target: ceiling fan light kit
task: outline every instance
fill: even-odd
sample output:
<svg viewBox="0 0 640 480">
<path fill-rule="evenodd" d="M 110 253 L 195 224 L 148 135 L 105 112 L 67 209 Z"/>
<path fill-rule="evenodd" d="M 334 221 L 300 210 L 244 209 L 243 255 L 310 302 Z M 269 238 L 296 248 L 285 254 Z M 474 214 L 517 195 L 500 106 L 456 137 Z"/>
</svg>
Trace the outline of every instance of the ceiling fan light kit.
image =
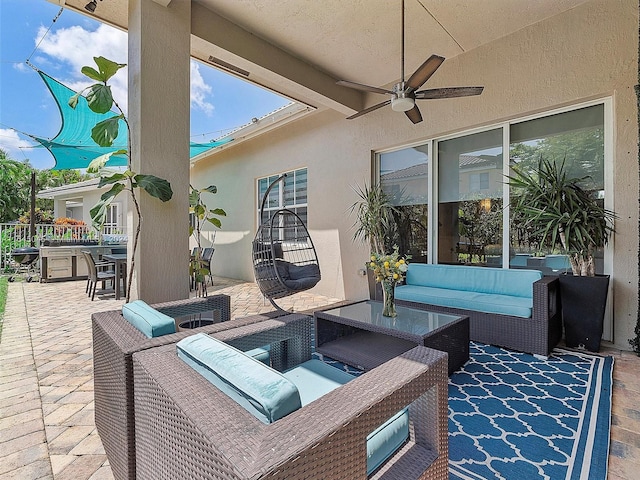
<svg viewBox="0 0 640 480">
<path fill-rule="evenodd" d="M 337 84 L 358 90 L 380 94 L 391 95 L 391 99 L 369 107 L 346 118 L 353 119 L 390 104 L 393 111 L 404 112 L 408 119 L 415 124 L 422 121 L 422 116 L 415 100 L 450 98 L 480 95 L 485 87 L 451 87 L 431 89 L 417 91 L 436 71 L 444 61 L 444 57 L 433 55 L 426 60 L 411 76 L 405 83 L 404 62 L 405 58 L 404 37 L 404 24 L 405 18 L 404 0 L 402 0 L 402 45 L 401 80 L 393 86 L 393 90 L 386 89 L 343 80 L 337 82 Z"/>
<path fill-rule="evenodd" d="M 400 112 L 405 112 L 411 110 L 415 105 L 415 99 L 411 95 L 407 95 L 404 90 L 404 81 L 403 83 L 397 85 L 401 87 L 397 91 L 394 87 L 394 94 L 391 100 L 391 107 L 393 111 Z"/>
</svg>

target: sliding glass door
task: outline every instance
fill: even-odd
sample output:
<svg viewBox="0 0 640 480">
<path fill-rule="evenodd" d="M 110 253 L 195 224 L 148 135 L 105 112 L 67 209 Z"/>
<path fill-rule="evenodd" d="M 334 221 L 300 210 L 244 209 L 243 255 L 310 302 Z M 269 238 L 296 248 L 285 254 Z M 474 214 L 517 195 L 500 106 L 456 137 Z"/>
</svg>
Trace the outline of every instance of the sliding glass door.
<svg viewBox="0 0 640 480">
<path fill-rule="evenodd" d="M 443 264 L 460 264 L 502 266 L 503 206 L 503 140 L 502 128 L 437 142 L 438 162 L 438 242 L 437 262 Z"/>
</svg>

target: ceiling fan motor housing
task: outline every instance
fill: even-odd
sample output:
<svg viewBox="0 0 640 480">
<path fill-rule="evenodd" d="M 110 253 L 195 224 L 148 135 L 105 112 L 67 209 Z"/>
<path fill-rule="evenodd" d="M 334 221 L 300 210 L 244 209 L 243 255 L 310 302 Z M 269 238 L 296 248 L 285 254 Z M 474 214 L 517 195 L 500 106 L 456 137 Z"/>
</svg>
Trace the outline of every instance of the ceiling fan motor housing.
<svg viewBox="0 0 640 480">
<path fill-rule="evenodd" d="M 411 110 L 415 104 L 415 100 L 412 94 L 406 92 L 405 87 L 405 82 L 399 82 L 394 86 L 393 91 L 393 95 L 391 100 L 391 104 L 392 110 L 399 112 L 403 112 Z"/>
</svg>

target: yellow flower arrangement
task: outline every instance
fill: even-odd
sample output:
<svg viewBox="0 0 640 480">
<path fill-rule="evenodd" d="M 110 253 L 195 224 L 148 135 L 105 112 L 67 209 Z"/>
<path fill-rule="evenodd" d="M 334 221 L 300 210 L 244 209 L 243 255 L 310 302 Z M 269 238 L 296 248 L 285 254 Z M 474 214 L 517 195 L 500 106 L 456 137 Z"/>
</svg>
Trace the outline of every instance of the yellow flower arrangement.
<svg viewBox="0 0 640 480">
<path fill-rule="evenodd" d="M 381 282 L 390 282 L 394 284 L 402 281 L 408 268 L 408 262 L 399 255 L 398 248 L 396 245 L 393 253 L 387 255 L 372 253 L 369 265 L 369 267 L 374 273 L 376 281 Z"/>
</svg>

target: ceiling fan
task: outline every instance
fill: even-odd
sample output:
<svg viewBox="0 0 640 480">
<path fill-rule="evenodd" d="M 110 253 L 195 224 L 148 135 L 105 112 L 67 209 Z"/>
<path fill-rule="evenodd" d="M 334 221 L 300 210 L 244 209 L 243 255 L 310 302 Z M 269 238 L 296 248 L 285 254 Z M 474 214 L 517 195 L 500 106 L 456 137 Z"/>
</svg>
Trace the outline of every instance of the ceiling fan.
<svg viewBox="0 0 640 480">
<path fill-rule="evenodd" d="M 426 60 L 405 82 L 404 65 L 405 60 L 404 33 L 405 13 L 404 0 L 402 0 L 402 47 L 401 70 L 401 80 L 393 86 L 392 90 L 385 89 L 343 80 L 337 82 L 336 84 L 363 91 L 391 95 L 390 99 L 367 108 L 347 118 L 353 119 L 390 104 L 393 110 L 404 112 L 409 119 L 415 124 L 423 120 L 419 109 L 415 101 L 426 99 L 437 99 L 480 95 L 485 87 L 452 87 L 418 90 L 436 71 L 444 61 L 444 57 L 433 55 Z"/>
</svg>

